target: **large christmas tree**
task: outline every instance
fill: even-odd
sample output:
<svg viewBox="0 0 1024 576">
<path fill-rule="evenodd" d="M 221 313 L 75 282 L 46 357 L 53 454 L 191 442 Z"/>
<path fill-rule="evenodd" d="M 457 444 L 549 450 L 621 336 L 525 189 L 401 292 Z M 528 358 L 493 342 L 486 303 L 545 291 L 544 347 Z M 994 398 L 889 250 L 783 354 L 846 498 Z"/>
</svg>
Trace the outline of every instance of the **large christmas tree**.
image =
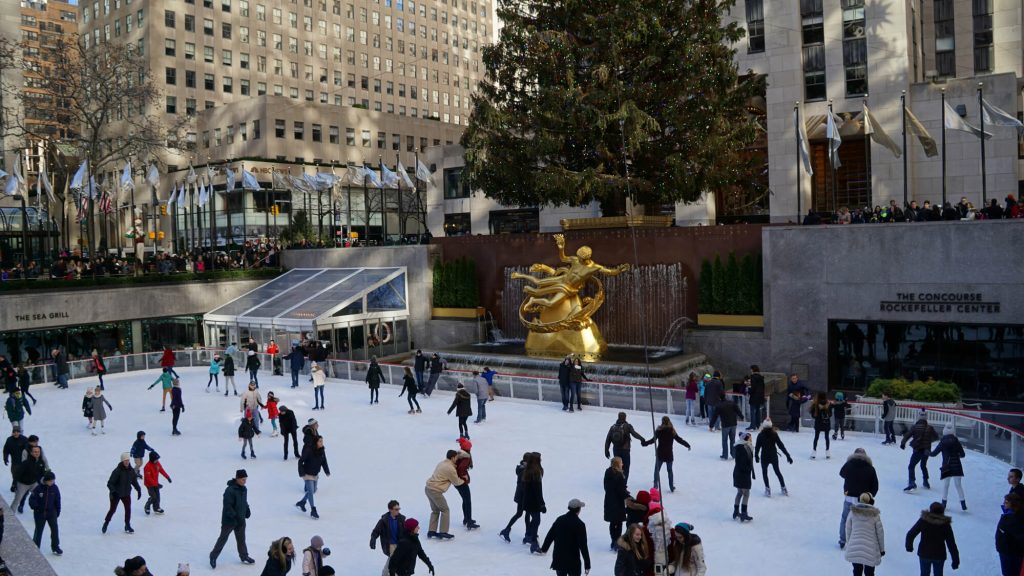
<svg viewBox="0 0 1024 576">
<path fill-rule="evenodd" d="M 639 205 L 697 200 L 703 192 L 753 185 L 753 166 L 744 151 L 755 139 L 756 123 L 746 109 L 753 96 L 762 92 L 762 78 L 738 75 L 732 45 L 744 37 L 744 30 L 735 23 L 723 23 L 722 15 L 733 5 L 732 0 L 498 0 L 498 14 L 504 23 L 498 42 L 482 51 L 487 77 L 480 83 L 469 125 L 461 141 L 466 149 L 466 165 L 473 187 L 507 205 L 567 204 L 580 205 L 599 199 L 605 215 L 621 213 L 627 196 Z"/>
</svg>

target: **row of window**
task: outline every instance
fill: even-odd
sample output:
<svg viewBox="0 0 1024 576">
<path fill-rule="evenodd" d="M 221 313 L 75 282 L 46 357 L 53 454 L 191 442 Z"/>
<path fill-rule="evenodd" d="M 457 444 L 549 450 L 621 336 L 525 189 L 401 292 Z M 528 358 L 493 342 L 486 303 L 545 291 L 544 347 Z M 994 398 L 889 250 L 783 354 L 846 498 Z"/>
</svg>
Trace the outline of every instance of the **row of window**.
<svg viewBox="0 0 1024 576">
<path fill-rule="evenodd" d="M 823 100 L 827 98 L 823 6 L 822 0 L 800 0 L 802 32 L 802 49 L 805 95 L 807 101 Z M 865 19 L 864 0 L 841 0 L 843 35 L 843 59 L 845 78 L 845 96 L 850 97 L 858 97 L 868 93 L 866 26 Z"/>
<path fill-rule="evenodd" d="M 202 132 L 201 141 L 202 148 L 207 149 L 212 145 L 217 146 L 238 142 L 246 142 L 250 139 L 257 140 L 261 138 L 261 127 L 259 119 L 249 123 L 243 122 L 236 125 L 228 125 L 225 129 L 217 128 L 212 131 L 207 130 Z M 415 136 L 408 135 L 404 136 L 406 152 L 422 152 L 428 145 L 429 140 L 425 137 L 419 137 L 418 144 Z M 324 143 L 324 125 L 312 122 L 309 126 L 310 140 L 315 143 Z M 305 141 L 307 124 L 302 121 L 293 121 L 291 133 L 293 140 Z M 373 148 L 373 132 L 369 129 L 360 129 L 358 133 L 360 145 L 364 148 Z M 341 130 L 339 126 L 328 126 L 326 132 L 328 144 L 341 144 Z M 357 132 L 355 128 L 345 127 L 345 146 L 357 147 Z M 287 138 L 286 120 L 275 119 L 275 137 L 281 139 Z M 376 134 L 376 149 L 383 150 L 388 148 L 387 132 L 379 131 Z M 390 150 L 401 151 L 403 136 L 393 132 L 390 136 Z M 432 142 L 434 146 L 440 145 L 442 140 L 434 138 Z"/>
</svg>

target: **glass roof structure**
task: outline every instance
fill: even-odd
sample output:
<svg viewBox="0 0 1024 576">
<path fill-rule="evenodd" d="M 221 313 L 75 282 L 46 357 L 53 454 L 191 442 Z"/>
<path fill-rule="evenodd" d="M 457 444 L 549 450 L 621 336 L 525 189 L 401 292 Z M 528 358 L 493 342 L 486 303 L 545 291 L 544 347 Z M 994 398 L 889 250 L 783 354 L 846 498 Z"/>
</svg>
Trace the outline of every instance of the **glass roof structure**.
<svg viewBox="0 0 1024 576">
<path fill-rule="evenodd" d="M 402 267 L 382 268 L 350 268 L 294 269 L 204 315 L 204 323 L 228 324 L 309 330 L 359 318 L 408 316 L 406 268 Z"/>
</svg>

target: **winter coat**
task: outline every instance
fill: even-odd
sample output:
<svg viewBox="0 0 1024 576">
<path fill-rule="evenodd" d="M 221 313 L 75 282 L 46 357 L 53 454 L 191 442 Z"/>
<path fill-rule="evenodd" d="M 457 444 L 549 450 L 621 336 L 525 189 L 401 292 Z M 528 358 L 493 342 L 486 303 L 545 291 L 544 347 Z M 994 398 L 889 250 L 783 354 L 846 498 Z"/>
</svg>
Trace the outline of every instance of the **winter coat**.
<svg viewBox="0 0 1024 576">
<path fill-rule="evenodd" d="M 845 550 L 845 557 L 848 562 L 875 567 L 881 563 L 882 558 L 881 554 L 885 551 L 885 544 L 884 533 L 879 510 L 874 506 L 858 502 L 852 505 L 847 519 L 845 528 L 847 539 Z"/>
<path fill-rule="evenodd" d="M 157 383 L 161 384 L 162 389 L 166 390 L 170 389 L 173 385 L 173 375 L 168 371 L 166 372 L 162 372 L 158 377 L 149 387 L 151 390 Z"/>
<path fill-rule="evenodd" d="M 525 512 L 546 512 L 546 505 L 544 499 L 542 478 L 530 480 L 523 480 L 520 493 L 520 502 Z"/>
<path fill-rule="evenodd" d="M 398 544 L 391 557 L 388 563 L 389 576 L 411 576 L 415 571 L 416 558 L 419 557 L 432 573 L 433 567 L 429 559 L 425 553 L 419 540 L 418 535 L 406 532 L 400 536 Z"/>
<path fill-rule="evenodd" d="M 516 484 L 513 501 L 520 505 L 521 502 L 522 478 L 522 473 L 525 469 L 525 462 L 521 461 L 515 468 Z"/>
<path fill-rule="evenodd" d="M 91 400 L 92 404 L 92 408 L 93 418 L 98 421 L 102 421 L 106 419 L 107 415 L 107 408 L 113 409 L 111 405 L 103 395 L 94 395 Z"/>
<path fill-rule="evenodd" d="M 626 510 L 626 525 L 630 525 L 638 523 L 642 524 L 646 524 L 647 518 L 649 511 L 649 506 L 631 497 L 628 497 L 624 502 Z"/>
<path fill-rule="evenodd" d="M 92 397 L 91 395 L 83 397 L 82 406 L 82 410 L 84 418 L 93 419 Z"/>
<path fill-rule="evenodd" d="M 863 454 L 853 453 L 849 457 L 841 469 L 839 474 L 844 480 L 844 495 L 858 499 L 862 493 L 869 493 L 873 496 L 877 495 L 879 485 L 876 471 L 869 457 Z"/>
<path fill-rule="evenodd" d="M 848 410 L 850 410 L 850 404 L 844 400 L 842 401 L 837 401 L 832 403 L 832 416 L 836 421 L 841 422 L 845 421 Z"/>
<path fill-rule="evenodd" d="M 23 396 L 19 397 L 11 394 L 8 398 L 5 404 L 5 408 L 7 416 L 10 421 L 15 422 L 23 420 L 25 416 L 25 413 L 31 414 L 31 409 L 25 397 Z"/>
<path fill-rule="evenodd" d="M 254 422 L 250 419 L 243 419 L 240 424 L 238 430 L 238 437 L 242 439 L 252 439 L 255 435 L 255 427 Z"/>
<path fill-rule="evenodd" d="M 1002 514 L 998 522 L 995 537 L 995 545 L 997 553 L 1015 556 L 1024 556 L 1024 513 L 1014 514 L 1012 511 Z"/>
<path fill-rule="evenodd" d="M 161 367 L 169 368 L 173 368 L 175 365 L 175 357 L 174 352 L 170 349 L 164 349 L 160 362 Z"/>
<path fill-rule="evenodd" d="M 747 442 L 740 441 L 736 443 L 734 450 L 734 459 L 733 484 L 735 488 L 742 489 L 750 489 L 752 484 L 752 479 L 756 479 L 754 468 L 753 450 Z"/>
<path fill-rule="evenodd" d="M 221 364 L 218 360 L 214 360 L 210 362 L 209 370 L 209 374 L 216 375 L 221 372 Z"/>
<path fill-rule="evenodd" d="M 580 384 L 584 381 L 588 379 L 583 370 L 582 365 L 574 364 L 571 369 L 569 375 L 571 384 Z"/>
<path fill-rule="evenodd" d="M 473 378 L 465 384 L 465 389 L 470 393 L 476 396 L 476 400 L 486 400 L 489 395 L 489 386 L 486 380 L 480 376 L 478 376 Z"/>
<path fill-rule="evenodd" d="M 130 449 L 130 456 L 134 458 L 143 458 L 146 451 L 154 451 L 145 440 L 140 438 L 134 441 Z"/>
<path fill-rule="evenodd" d="M 791 461 L 792 459 L 777 432 L 773 428 L 763 430 L 759 433 L 755 442 L 755 461 L 763 460 L 766 464 L 779 463 L 778 454 L 779 449 Z"/>
<path fill-rule="evenodd" d="M 267 413 L 268 419 L 274 419 L 279 418 L 280 412 L 278 408 L 278 399 L 268 399 L 266 403 Z"/>
<path fill-rule="evenodd" d="M 570 375 L 572 370 L 572 366 L 571 362 L 563 362 L 559 364 L 558 371 L 558 379 L 560 387 L 567 387 L 570 383 L 571 379 Z"/>
<path fill-rule="evenodd" d="M 765 403 L 765 381 L 763 376 L 759 373 L 752 373 L 750 376 L 750 385 L 748 391 L 749 399 L 749 403 L 753 405 L 760 405 Z"/>
<path fill-rule="evenodd" d="M 106 485 L 110 494 L 112 497 L 123 498 L 130 497 L 133 487 L 137 493 L 141 493 L 141 489 L 139 485 L 135 470 L 130 466 L 125 466 L 120 462 L 110 474 Z"/>
<path fill-rule="evenodd" d="M 101 356 L 97 355 L 91 357 L 93 367 L 96 373 L 101 375 L 106 373 L 106 369 L 104 361 Z"/>
<path fill-rule="evenodd" d="M 159 486 L 159 478 L 162 474 L 169 481 L 171 480 L 161 463 L 157 460 L 148 462 L 143 468 L 143 476 L 144 480 L 143 485 L 148 488 Z"/>
<path fill-rule="evenodd" d="M 184 410 L 184 407 L 182 395 L 182 390 L 179 386 L 171 388 L 171 399 L 170 406 L 172 410 L 176 408 Z"/>
<path fill-rule="evenodd" d="M 895 409 L 896 407 L 896 402 L 890 398 L 882 402 L 883 412 L 881 418 L 884 422 L 894 422 L 896 415 Z"/>
<path fill-rule="evenodd" d="M 459 486 L 465 483 L 458 475 L 455 465 L 450 460 L 445 459 L 436 466 L 435 470 L 426 483 L 426 488 L 430 490 L 442 493 L 446 492 L 452 485 Z"/>
<path fill-rule="evenodd" d="M 247 390 L 240 396 L 240 412 L 244 413 L 246 409 L 252 410 L 254 414 L 259 410 L 259 408 L 264 406 L 262 397 L 258 390 Z"/>
<path fill-rule="evenodd" d="M 279 410 L 279 425 L 283 434 L 297 433 L 298 427 L 295 414 L 291 409 Z"/>
<path fill-rule="evenodd" d="M 625 499 L 629 497 L 626 479 L 622 473 L 610 467 L 606 469 L 604 480 L 604 494 L 603 517 L 606 522 L 622 522 L 626 519 Z"/>
<path fill-rule="evenodd" d="M 707 405 L 716 408 L 722 403 L 725 391 L 724 383 L 719 379 L 713 378 L 705 382 L 705 390 L 704 394 Z"/>
<path fill-rule="evenodd" d="M 258 355 L 255 354 L 247 356 L 246 361 L 246 370 L 251 371 L 258 370 L 261 365 Z"/>
<path fill-rule="evenodd" d="M 273 357 L 277 355 L 280 351 L 279 347 L 274 343 L 270 343 L 266 349 L 266 353 Z"/>
<path fill-rule="evenodd" d="M 61 351 L 58 355 L 53 357 L 54 362 L 57 375 L 66 375 L 70 373 L 70 369 L 67 360 L 67 356 Z"/>
<path fill-rule="evenodd" d="M 304 366 L 305 361 L 305 357 L 301 348 L 299 347 L 293 347 L 291 351 L 287 356 L 291 372 L 300 372 Z"/>
<path fill-rule="evenodd" d="M 247 500 L 247 488 L 237 483 L 235 479 L 232 479 L 227 482 L 227 487 L 224 492 L 223 497 L 222 513 L 221 522 L 222 526 L 244 526 L 247 520 L 250 516 L 250 510 Z"/>
<path fill-rule="evenodd" d="M 677 442 L 690 450 L 690 445 L 678 435 L 675 429 L 670 426 L 659 426 L 655 432 L 654 438 L 646 443 L 656 443 L 656 459 L 665 462 L 673 462 L 674 458 L 673 447 L 673 443 Z"/>
<path fill-rule="evenodd" d="M 17 437 L 11 436 L 7 438 L 3 447 L 3 460 L 5 465 L 11 464 L 12 466 L 16 466 L 22 462 L 22 458 L 23 452 L 27 450 L 28 446 L 28 438 L 22 434 Z"/>
<path fill-rule="evenodd" d="M 387 383 L 381 367 L 377 362 L 371 362 L 368 369 L 365 381 L 368 385 L 370 389 L 375 389 L 379 388 L 381 383 Z"/>
<path fill-rule="evenodd" d="M 542 544 L 542 551 L 546 553 L 553 543 L 554 548 L 550 568 L 558 573 L 578 574 L 585 570 L 589 572 L 591 564 L 587 542 L 586 526 L 577 513 L 570 510 L 556 519 L 551 526 Z M 582 566 L 580 560 L 581 554 L 583 559 Z"/>
<path fill-rule="evenodd" d="M 941 480 L 950 477 L 960 477 L 964 476 L 961 458 L 965 457 L 965 452 L 958 438 L 953 433 L 942 437 L 935 449 L 931 452 L 931 456 L 936 456 L 941 453 L 942 457 L 942 464 L 940 468 Z"/>
<path fill-rule="evenodd" d="M 699 536 L 691 533 L 690 537 L 692 542 L 690 548 L 691 548 L 690 559 L 688 563 L 685 562 L 685 556 L 684 551 L 680 549 L 675 560 L 676 571 L 674 576 L 706 576 L 706 566 L 702 544 Z"/>
<path fill-rule="evenodd" d="M 371 532 L 370 541 L 371 548 L 375 547 L 378 539 L 381 545 L 381 550 L 386 557 L 388 554 L 388 545 L 392 543 L 392 522 L 394 522 L 394 537 L 396 546 L 398 541 L 405 532 L 404 524 L 406 519 L 405 515 L 399 514 L 392 520 L 390 513 L 386 512 L 380 518 Z"/>
<path fill-rule="evenodd" d="M 226 354 L 223 360 L 223 364 L 222 369 L 224 376 L 234 376 L 235 372 L 235 363 L 234 358 L 230 355 Z"/>
<path fill-rule="evenodd" d="M 311 445 L 315 446 L 317 441 L 321 436 L 317 428 L 312 425 L 308 424 L 302 427 L 302 433 L 303 437 L 302 441 L 303 449 L 307 446 Z"/>
<path fill-rule="evenodd" d="M 810 413 L 814 420 L 814 430 L 817 431 L 828 432 L 831 428 L 831 406 L 826 402 L 825 404 L 813 403 L 810 409 Z"/>
<path fill-rule="evenodd" d="M 312 379 L 314 387 L 321 387 L 325 385 L 326 379 L 326 374 L 322 368 L 318 365 L 317 369 L 311 371 L 310 375 Z"/>
<path fill-rule="evenodd" d="M 21 484 L 33 485 L 39 482 L 47 469 L 45 461 L 42 457 L 38 458 L 34 458 L 29 454 L 14 469 L 14 479 Z"/>
<path fill-rule="evenodd" d="M 42 481 L 32 491 L 29 500 L 29 506 L 34 512 L 36 516 L 47 517 L 59 517 L 61 510 L 61 497 L 59 487 L 55 484 L 48 486 Z"/>
<path fill-rule="evenodd" d="M 628 541 L 628 535 L 623 535 L 617 541 L 616 551 L 617 555 L 614 567 L 614 576 L 643 576 L 653 567 L 653 561 L 650 550 L 647 558 L 637 558 L 630 548 Z"/>
<path fill-rule="evenodd" d="M 421 353 L 417 353 L 414 358 L 414 371 L 419 372 L 427 371 L 426 370 L 429 363 L 429 359 Z"/>
<path fill-rule="evenodd" d="M 917 535 L 921 535 L 917 553 L 920 558 L 943 560 L 947 558 L 946 550 L 948 547 L 953 566 L 959 565 L 959 554 L 951 524 L 951 518 L 943 514 L 934 514 L 927 510 L 921 512 L 921 517 L 909 531 L 906 536 L 906 550 L 912 553 L 914 541 Z"/>
<path fill-rule="evenodd" d="M 901 442 L 901 448 L 904 448 L 908 442 L 913 450 L 917 451 L 922 450 L 926 450 L 930 451 L 932 443 L 940 438 L 934 428 L 924 418 L 920 418 L 904 435 Z"/>
<path fill-rule="evenodd" d="M 308 547 L 303 550 L 302 571 L 304 575 L 316 576 L 319 575 L 323 567 L 323 554 L 322 550 L 317 550 L 311 547 Z"/>
<path fill-rule="evenodd" d="M 298 462 L 299 475 L 306 480 L 316 480 L 322 469 L 325 474 L 330 475 L 330 471 L 324 448 L 318 448 L 314 445 L 304 447 L 301 457 Z"/>
<path fill-rule="evenodd" d="M 467 486 L 470 482 L 469 468 L 470 470 L 473 466 L 472 456 L 468 452 L 460 451 L 456 461 L 456 471 L 458 476 L 463 480 Z"/>
<path fill-rule="evenodd" d="M 699 393 L 699 388 L 696 380 L 691 380 L 686 383 L 685 399 L 690 400 L 697 400 Z"/>
<path fill-rule="evenodd" d="M 260 575 L 261 576 L 286 576 L 292 567 L 293 559 L 290 555 L 285 558 L 285 566 L 282 568 L 280 561 L 268 552 L 268 558 L 264 568 Z"/>
<path fill-rule="evenodd" d="M 403 377 L 403 386 L 400 392 L 399 397 L 400 397 L 407 392 L 411 398 L 418 394 L 418 387 L 414 377 L 407 375 Z"/>
<path fill-rule="evenodd" d="M 439 374 L 444 370 L 443 361 L 439 357 L 435 357 L 430 360 L 430 368 L 429 370 L 430 374 Z"/>
<path fill-rule="evenodd" d="M 656 565 L 667 565 L 669 562 L 668 550 L 666 544 L 671 545 L 672 539 L 673 524 L 670 519 L 667 513 L 663 509 L 660 511 L 651 511 L 648 521 L 647 530 L 651 537 L 651 541 L 653 553 L 653 560 Z M 663 534 L 668 538 L 663 538 Z"/>
<path fill-rule="evenodd" d="M 473 415 L 471 404 L 471 397 L 469 392 L 463 388 L 456 391 L 454 399 L 447 413 L 451 414 L 453 410 L 456 411 L 456 416 L 461 417 L 468 417 Z"/>
<path fill-rule="evenodd" d="M 645 440 L 641 435 L 637 433 L 631 424 L 625 421 L 616 421 L 609 429 L 606 435 L 605 446 L 606 457 L 610 446 L 617 451 L 629 451 L 631 448 L 631 438 L 635 437 L 642 442 Z M 618 433 L 621 437 L 620 441 L 616 442 L 613 437 Z"/>
<path fill-rule="evenodd" d="M 722 427 L 733 427 L 737 426 L 738 422 L 742 415 L 738 406 L 733 401 L 727 400 L 722 400 L 717 409 L 717 413 Z"/>
</svg>

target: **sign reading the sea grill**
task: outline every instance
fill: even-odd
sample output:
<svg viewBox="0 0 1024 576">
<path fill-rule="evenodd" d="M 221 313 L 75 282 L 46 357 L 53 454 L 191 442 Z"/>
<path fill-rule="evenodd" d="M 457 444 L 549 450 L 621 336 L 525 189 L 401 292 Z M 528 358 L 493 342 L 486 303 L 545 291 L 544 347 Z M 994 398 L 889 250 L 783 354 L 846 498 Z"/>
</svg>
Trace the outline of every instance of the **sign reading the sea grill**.
<svg viewBox="0 0 1024 576">
<path fill-rule="evenodd" d="M 993 301 L 986 301 L 982 293 L 958 292 L 897 292 L 895 300 L 880 300 L 880 311 L 884 313 L 901 313 L 944 314 L 955 313 L 968 314 L 1000 314 L 1001 303 Z"/>
</svg>

